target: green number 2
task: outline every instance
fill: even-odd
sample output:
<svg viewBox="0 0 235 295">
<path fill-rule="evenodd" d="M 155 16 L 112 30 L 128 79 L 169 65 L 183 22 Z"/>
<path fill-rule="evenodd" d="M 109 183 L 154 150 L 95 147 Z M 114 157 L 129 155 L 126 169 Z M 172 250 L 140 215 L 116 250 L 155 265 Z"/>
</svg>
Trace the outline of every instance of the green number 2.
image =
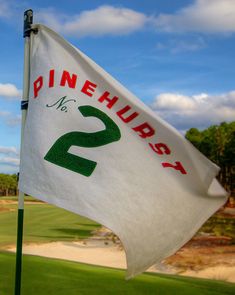
<svg viewBox="0 0 235 295">
<path fill-rule="evenodd" d="M 71 146 L 77 146 L 89 148 L 97 147 L 105 145 L 117 141 L 121 138 L 121 134 L 119 129 L 115 122 L 106 115 L 105 113 L 98 109 L 91 106 L 82 106 L 78 108 L 84 117 L 95 117 L 99 119 L 103 122 L 105 126 L 104 130 L 92 133 L 80 132 L 70 132 L 60 137 L 53 145 L 47 153 L 44 159 L 54 164 L 65 168 L 88 177 L 91 175 L 96 167 L 97 163 L 91 160 L 86 159 L 70 153 L 68 151 Z"/>
</svg>

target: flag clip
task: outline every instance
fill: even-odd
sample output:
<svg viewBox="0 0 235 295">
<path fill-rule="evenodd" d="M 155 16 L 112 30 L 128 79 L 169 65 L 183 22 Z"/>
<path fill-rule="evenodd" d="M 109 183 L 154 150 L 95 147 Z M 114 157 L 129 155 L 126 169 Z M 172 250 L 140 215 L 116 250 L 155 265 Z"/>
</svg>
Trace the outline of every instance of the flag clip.
<svg viewBox="0 0 235 295">
<path fill-rule="evenodd" d="M 22 100 L 21 103 L 21 110 L 27 110 L 28 108 L 28 101 Z"/>
<path fill-rule="evenodd" d="M 30 37 L 30 35 L 31 31 L 35 33 L 35 35 L 38 31 L 38 29 L 33 29 L 31 26 L 33 22 L 33 11 L 30 9 L 24 12 L 24 28 L 23 32 L 24 32 L 23 36 L 24 38 L 26 37 Z"/>
</svg>

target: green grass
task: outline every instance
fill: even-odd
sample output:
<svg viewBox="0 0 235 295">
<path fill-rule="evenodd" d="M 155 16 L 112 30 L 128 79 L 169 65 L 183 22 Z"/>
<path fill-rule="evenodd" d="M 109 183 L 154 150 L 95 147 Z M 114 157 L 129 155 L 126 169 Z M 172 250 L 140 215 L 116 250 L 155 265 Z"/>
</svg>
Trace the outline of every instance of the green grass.
<svg viewBox="0 0 235 295">
<path fill-rule="evenodd" d="M 25 204 L 24 233 L 24 243 L 36 243 L 58 241 L 72 241 L 86 238 L 90 236 L 93 230 L 99 227 L 97 223 L 62 209 L 46 204 Z M 14 245 L 16 241 L 17 213 L 17 205 L 10 204 L 1 207 L 12 211 L 0 211 L 0 248 L 3 249 L 8 245 Z"/>
<path fill-rule="evenodd" d="M 216 295 L 235 294 L 235 284 L 201 279 L 197 279 L 168 275 L 144 274 L 137 277 L 129 281 L 124 280 L 125 271 L 110 268 L 90 266 L 90 265 L 32 256 L 23 256 L 23 263 L 22 286 L 22 295 L 45 295 L 49 294 L 64 295 L 103 295 L 107 294 L 130 295 L 152 295 Z M 10 253 L 0 252 L 0 295 L 7 295 L 13 294 L 14 286 L 14 277 L 15 255 Z"/>
<path fill-rule="evenodd" d="M 231 284 L 222 282 L 173 276 L 149 274 L 143 274 L 130 281 L 125 281 L 125 272 L 121 270 L 93 266 L 60 260 L 31 256 L 23 256 L 23 265 L 22 290 L 21 295 L 40 295 L 55 294 L 57 295 L 98 294 L 139 295 L 137 294 L 156 295 L 199 295 L 212 295 L 235 294 L 235 284 Z M 99 225 L 92 221 L 69 212 L 50 205 L 41 203 L 42 204 L 25 204 L 25 211 L 24 236 L 24 243 L 35 242 L 66 241 L 72 241 L 85 238 L 91 235 L 91 231 L 97 228 Z M 14 245 L 16 237 L 17 204 L 7 204 L 1 206 L 9 211 L 0 211 L 0 248 L 3 249 L 8 245 Z M 0 295 L 10 295 L 14 293 L 15 255 L 11 253 L 4 252 L 0 252 Z"/>
</svg>

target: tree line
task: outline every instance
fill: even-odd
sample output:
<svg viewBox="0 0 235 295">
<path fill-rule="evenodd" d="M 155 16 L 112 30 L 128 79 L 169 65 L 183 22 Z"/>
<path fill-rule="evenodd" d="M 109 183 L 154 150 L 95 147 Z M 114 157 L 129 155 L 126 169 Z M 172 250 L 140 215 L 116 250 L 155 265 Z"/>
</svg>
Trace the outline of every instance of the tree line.
<svg viewBox="0 0 235 295">
<path fill-rule="evenodd" d="M 218 180 L 229 193 L 230 195 L 230 200 L 235 206 L 235 122 L 228 123 L 224 122 L 219 125 L 214 125 L 204 130 L 200 131 L 196 128 L 192 128 L 187 131 L 185 137 L 199 150 L 208 158 L 213 162 L 218 165 L 221 169 L 218 176 Z"/>
<path fill-rule="evenodd" d="M 16 174 L 12 174 L 12 175 L 0 173 L 0 196 L 6 196 L 13 195 L 17 195 L 17 176 Z"/>
</svg>

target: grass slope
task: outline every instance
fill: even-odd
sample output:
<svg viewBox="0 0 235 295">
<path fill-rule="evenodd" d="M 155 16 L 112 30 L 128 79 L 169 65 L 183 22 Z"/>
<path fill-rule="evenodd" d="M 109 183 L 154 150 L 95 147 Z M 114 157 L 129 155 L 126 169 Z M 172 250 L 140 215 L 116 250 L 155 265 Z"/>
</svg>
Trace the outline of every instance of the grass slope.
<svg viewBox="0 0 235 295">
<path fill-rule="evenodd" d="M 94 294 L 99 295 L 112 294 L 125 295 L 137 295 L 141 294 L 148 295 L 171 295 L 175 294 L 180 295 L 226 295 L 235 294 L 235 284 L 208 280 L 179 277 L 177 276 L 146 274 L 141 275 L 136 278 L 129 281 L 124 280 L 125 271 L 108 268 L 91 266 L 90 265 L 32 256 L 23 256 L 23 263 L 22 290 L 22 295 L 45 295 L 49 294 L 64 295 L 90 295 Z M 0 252 L 0 295 L 7 295 L 13 294 L 14 286 L 14 277 L 15 255 L 7 252 Z"/>
<path fill-rule="evenodd" d="M 46 204 L 25 204 L 24 233 L 24 243 L 34 242 L 36 243 L 40 242 L 63 241 L 72 241 L 89 237 L 92 231 L 100 226 L 95 222 L 59 208 Z M 17 204 L 7 204 L 5 205 L 1 205 L 2 211 L 0 211 L 0 248 L 2 249 L 7 245 L 14 245 L 16 241 L 17 213 Z"/>
</svg>

